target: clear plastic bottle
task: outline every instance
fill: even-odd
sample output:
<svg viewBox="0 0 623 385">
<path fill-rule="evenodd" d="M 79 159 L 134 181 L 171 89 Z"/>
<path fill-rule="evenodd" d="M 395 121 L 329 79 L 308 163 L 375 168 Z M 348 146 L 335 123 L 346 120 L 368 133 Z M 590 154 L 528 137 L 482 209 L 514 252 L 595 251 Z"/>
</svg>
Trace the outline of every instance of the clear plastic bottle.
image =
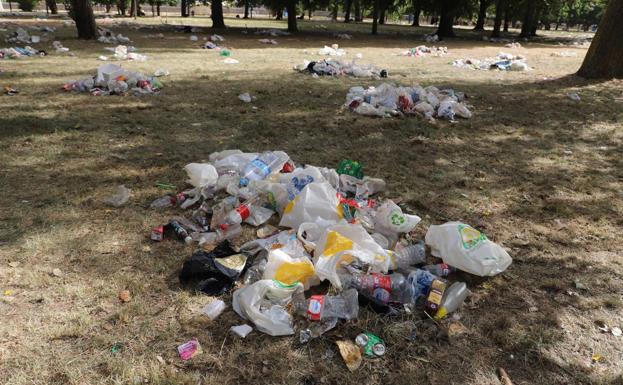
<svg viewBox="0 0 623 385">
<path fill-rule="evenodd" d="M 346 274 L 340 275 L 340 279 L 344 288 L 354 288 L 362 294 L 375 300 L 380 303 L 386 304 L 390 302 L 398 302 L 402 303 L 409 302 L 411 295 L 411 288 L 403 274 L 395 273 L 388 275 L 376 273 L 369 274 L 355 273 L 353 274 Z"/>
<path fill-rule="evenodd" d="M 428 271 L 433 274 L 439 277 L 446 277 L 450 274 L 456 271 L 456 268 L 444 263 L 439 263 L 441 264 L 428 265 L 423 267 L 422 269 Z"/>
<path fill-rule="evenodd" d="M 263 180 L 272 174 L 280 171 L 289 159 L 289 156 L 285 153 L 281 151 L 269 151 L 263 153 L 245 167 L 241 176 L 240 183 L 241 186 L 247 186 L 251 180 Z"/>
<path fill-rule="evenodd" d="M 343 319 L 350 320 L 358 318 L 359 305 L 358 304 L 358 294 L 357 290 L 353 288 L 344 291 L 340 294 L 335 296 L 323 295 L 314 295 L 307 299 L 302 296 L 296 299 L 294 305 L 297 312 L 302 315 L 306 316 L 309 320 L 316 321 L 331 319 Z"/>
<path fill-rule="evenodd" d="M 467 285 L 463 282 L 454 282 L 445 292 L 438 311 L 436 312 L 435 317 L 437 319 L 441 319 L 450 314 L 458 309 L 469 295 L 470 291 L 468 290 Z"/>
<path fill-rule="evenodd" d="M 154 209 L 155 208 L 160 208 L 171 207 L 175 206 L 177 201 L 175 196 L 167 195 L 155 199 L 150 205 L 150 208 Z"/>
<path fill-rule="evenodd" d="M 233 209 L 229 211 L 225 217 L 224 223 L 227 225 L 240 224 L 246 219 L 248 218 L 251 213 L 252 205 L 256 203 L 259 199 L 259 195 L 254 195 Z"/>
<path fill-rule="evenodd" d="M 391 253 L 392 259 L 392 265 L 393 269 L 406 269 L 414 265 L 424 263 L 426 258 L 425 249 L 425 245 L 423 241 L 418 241 L 417 243 L 404 247 Z"/>
</svg>

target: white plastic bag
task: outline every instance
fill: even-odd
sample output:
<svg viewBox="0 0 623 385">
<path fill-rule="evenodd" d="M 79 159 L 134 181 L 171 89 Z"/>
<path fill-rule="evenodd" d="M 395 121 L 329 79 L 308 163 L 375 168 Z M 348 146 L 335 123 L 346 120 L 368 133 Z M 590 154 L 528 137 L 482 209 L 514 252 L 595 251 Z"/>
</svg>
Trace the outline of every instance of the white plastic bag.
<svg viewBox="0 0 623 385">
<path fill-rule="evenodd" d="M 394 237 L 402 233 L 409 233 L 421 220 L 420 216 L 414 215 L 404 214 L 401 208 L 391 200 L 386 200 L 376 211 L 374 219 L 374 230 L 386 236 Z"/>
<path fill-rule="evenodd" d="M 105 200 L 105 203 L 115 207 L 120 207 L 128 201 L 130 196 L 131 190 L 125 187 L 125 185 L 119 185 L 116 190 L 115 194 L 114 194 Z"/>
<path fill-rule="evenodd" d="M 290 335 L 294 334 L 294 330 L 291 316 L 285 308 L 292 298 L 293 294 L 303 292 L 303 285 L 299 283 L 291 285 L 284 285 L 274 280 L 261 280 L 244 287 L 234 292 L 233 297 L 232 306 L 235 312 L 245 319 L 253 322 L 258 330 L 272 336 L 277 336 Z"/>
<path fill-rule="evenodd" d="M 353 262 L 355 258 L 362 262 L 370 266 L 370 272 L 374 272 L 387 273 L 389 266 L 390 258 L 386 250 L 381 247 L 360 224 L 350 224 L 344 223 L 328 227 L 316 244 L 316 248 L 314 254 L 314 264 L 317 276 L 322 280 L 328 279 L 336 288 L 341 289 L 341 284 L 337 272 L 341 265 Z"/>
<path fill-rule="evenodd" d="M 274 213 L 274 211 L 270 209 L 257 205 L 253 205 L 250 210 L 250 215 L 245 220 L 244 222 L 256 227 L 261 225 L 270 219 Z"/>
<path fill-rule="evenodd" d="M 187 182 L 195 187 L 202 187 L 210 185 L 215 185 L 218 179 L 218 174 L 216 169 L 213 165 L 206 163 L 189 163 L 184 168 L 189 178 Z"/>
<path fill-rule="evenodd" d="M 512 263 L 512 259 L 502 247 L 491 241 L 483 234 L 469 225 L 458 222 L 449 222 L 441 225 L 431 225 L 425 237 L 426 244 L 430 246 L 432 255 L 442 258 L 444 262 L 463 271 L 480 276 L 492 276 L 502 272 Z"/>
<path fill-rule="evenodd" d="M 305 255 L 298 257 L 293 257 L 281 249 L 276 249 L 269 252 L 266 266 L 263 275 L 263 279 L 274 279 L 286 285 L 291 285 L 299 282 L 304 285 L 306 291 L 309 287 L 319 283 L 315 273 L 314 266 L 310 259 Z"/>
<path fill-rule="evenodd" d="M 326 181 L 321 183 L 313 183 L 307 184 L 299 194 L 285 207 L 279 226 L 289 227 L 297 230 L 300 224 L 306 222 L 312 222 L 317 223 L 320 227 L 325 227 L 336 223 L 342 219 L 342 210 L 339 205 L 340 201 L 337 195 L 337 191 Z"/>
</svg>

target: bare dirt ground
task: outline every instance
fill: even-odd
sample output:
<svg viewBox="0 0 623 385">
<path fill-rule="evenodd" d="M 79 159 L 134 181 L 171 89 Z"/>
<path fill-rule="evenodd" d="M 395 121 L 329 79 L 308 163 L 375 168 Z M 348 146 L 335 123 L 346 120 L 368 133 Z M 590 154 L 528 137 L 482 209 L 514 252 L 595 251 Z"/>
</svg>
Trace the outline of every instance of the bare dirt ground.
<svg viewBox="0 0 623 385">
<path fill-rule="evenodd" d="M 345 29 L 342 24 L 304 22 L 302 35 L 276 38 L 279 46 L 260 45 L 259 37 L 234 27 L 221 33 L 240 65 L 223 64 L 217 52 L 199 49 L 187 34 L 164 31 L 164 40 L 144 37 L 161 31 L 116 26 L 114 30 L 130 36 L 147 63 L 124 62 L 122 66 L 148 73 L 163 67 L 171 72 L 160 95 L 140 97 L 95 97 L 61 92 L 63 82 L 95 73 L 105 44 L 75 40 L 73 28 L 62 28 L 55 34 L 76 56 L 52 53 L 47 57 L 0 61 L 0 84 L 19 88 L 18 96 L 0 96 L 0 381 L 4 385 L 47 384 L 218 384 L 259 383 L 317 384 L 498 384 L 496 369 L 503 366 L 516 384 L 623 384 L 621 338 L 599 331 L 598 324 L 623 327 L 620 232 L 623 225 L 623 84 L 619 81 L 589 82 L 573 76 L 587 49 L 558 45 L 569 33 L 555 33 L 517 49 L 474 39 L 464 30 L 462 38 L 442 43 L 450 49 L 446 57 L 407 58 L 392 55 L 423 43 L 419 37 L 427 29 L 387 26 L 379 37 L 364 35 L 370 25 L 347 27 L 355 32 L 352 40 L 335 40 L 328 31 Z M 255 331 L 243 341 L 227 332 L 242 320 L 229 308 L 215 323 L 196 313 L 210 298 L 180 290 L 175 274 L 192 249 L 174 240 L 152 245 L 147 237 L 152 226 L 166 221 L 172 213 L 148 210 L 148 203 L 163 192 L 153 184 L 164 181 L 182 187 L 186 162 L 206 160 L 210 152 L 233 148 L 251 151 L 284 149 L 296 161 L 334 168 L 343 157 L 363 162 L 366 174 L 386 179 L 390 196 L 402 196 L 411 210 L 424 218 L 417 231 L 422 238 L 428 225 L 456 219 L 470 223 L 507 248 L 515 261 L 505 273 L 488 280 L 459 273 L 454 279 L 465 280 L 474 294 L 460 313 L 463 329 L 447 337 L 444 324 L 437 325 L 417 314 L 390 320 L 364 309 L 358 322 L 343 325 L 305 346 L 295 337 L 273 338 Z M 433 125 L 417 118 L 375 119 L 358 116 L 340 109 L 349 86 L 380 84 L 374 80 L 314 78 L 293 72 L 292 66 L 312 57 L 325 44 L 337 43 L 348 51 L 347 59 L 361 52 L 361 61 L 389 69 L 391 83 L 450 86 L 469 95 L 475 117 L 454 124 L 439 121 Z M 382 335 L 388 346 L 383 359 L 367 360 L 356 373 L 347 372 L 333 341 L 353 337 L 364 329 Z M 451 67 L 456 58 L 493 56 L 500 51 L 526 54 L 532 72 L 473 71 Z M 132 188 L 130 204 L 116 210 L 102 203 L 119 183 Z M 174 347 L 194 336 L 202 343 L 204 353 L 183 364 Z M 0 23 L 61 25 L 57 22 L 12 18 Z M 258 97 L 252 105 L 241 103 L 236 95 L 247 90 Z M 124 305 L 116 298 L 121 289 L 129 289 L 133 299 Z M 577 51 L 577 57 L 550 57 L 560 51 Z M 419 332 L 416 342 L 407 341 L 414 324 Z M 580 93 L 580 103 L 566 98 L 568 92 Z M 248 26 L 266 26 L 267 22 L 246 20 Z M 244 26 L 242 21 L 227 20 L 230 25 Z"/>
</svg>

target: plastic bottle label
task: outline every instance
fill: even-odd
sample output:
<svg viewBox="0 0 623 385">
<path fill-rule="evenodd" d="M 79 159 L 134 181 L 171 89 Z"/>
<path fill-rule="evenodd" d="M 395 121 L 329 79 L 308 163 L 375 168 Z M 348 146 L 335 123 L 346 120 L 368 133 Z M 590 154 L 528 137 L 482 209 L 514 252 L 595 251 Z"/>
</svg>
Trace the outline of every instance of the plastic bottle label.
<svg viewBox="0 0 623 385">
<path fill-rule="evenodd" d="M 240 204 L 236 209 L 236 210 L 242 219 L 243 220 L 244 220 L 249 217 L 250 213 L 249 206 L 245 204 Z"/>
<path fill-rule="evenodd" d="M 318 321 L 321 317 L 321 313 L 324 302 L 324 297 L 326 296 L 320 295 L 314 295 L 310 297 L 309 302 L 307 313 L 310 320 L 314 321 Z"/>
<path fill-rule="evenodd" d="M 373 289 L 382 289 L 388 292 L 389 293 L 391 293 L 391 278 L 387 275 L 385 275 L 377 273 L 373 273 L 372 275 L 373 281 Z"/>
<path fill-rule="evenodd" d="M 462 224 L 459 224 L 458 227 L 459 234 L 463 247 L 468 250 L 474 248 L 487 239 L 486 235 L 482 233 L 470 226 Z"/>
<path fill-rule="evenodd" d="M 271 170 L 269 166 L 265 163 L 259 159 L 256 159 L 251 162 L 259 171 L 262 178 L 262 179 L 268 176 L 271 172 Z"/>
</svg>

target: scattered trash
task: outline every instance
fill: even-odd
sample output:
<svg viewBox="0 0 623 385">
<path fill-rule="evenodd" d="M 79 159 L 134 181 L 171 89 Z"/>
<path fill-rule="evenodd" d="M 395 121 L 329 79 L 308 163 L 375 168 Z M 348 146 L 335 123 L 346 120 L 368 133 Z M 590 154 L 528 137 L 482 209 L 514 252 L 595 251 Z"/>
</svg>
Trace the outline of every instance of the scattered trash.
<svg viewBox="0 0 623 385">
<path fill-rule="evenodd" d="M 278 44 L 277 41 L 276 41 L 272 39 L 260 39 L 259 42 L 265 44 L 277 45 Z"/>
<path fill-rule="evenodd" d="M 530 69 L 527 64 L 525 57 L 518 55 L 514 55 L 501 52 L 494 58 L 488 58 L 481 60 L 468 58 L 466 59 L 458 59 L 453 62 L 453 66 L 459 68 L 466 68 L 476 70 L 491 70 L 495 69 L 505 71 L 509 70 L 512 71 L 525 71 Z"/>
<path fill-rule="evenodd" d="M 319 76 L 341 76 L 346 75 L 356 77 L 369 77 L 376 78 L 387 77 L 387 70 L 380 70 L 371 65 L 362 65 L 356 64 L 354 59 L 350 62 L 343 61 L 332 59 L 324 59 L 319 61 L 309 61 L 305 60 L 303 64 L 297 65 L 294 69 L 300 72 L 308 73 Z"/>
<path fill-rule="evenodd" d="M 362 363 L 362 359 L 361 352 L 358 346 L 351 341 L 347 340 L 343 340 L 339 341 L 336 341 L 339 351 L 349 371 L 354 372 L 360 367 Z"/>
<path fill-rule="evenodd" d="M 191 35 L 190 38 L 191 41 L 198 41 L 198 37 L 195 35 Z"/>
<path fill-rule="evenodd" d="M 47 56 L 47 54 L 45 51 L 37 50 L 29 46 L 26 46 L 22 48 L 18 47 L 4 48 L 0 48 L 0 59 L 15 59 L 23 57 Z"/>
<path fill-rule="evenodd" d="M 253 329 L 252 327 L 246 324 L 242 324 L 242 325 L 233 326 L 229 329 L 234 333 L 242 338 L 245 338 Z"/>
<path fill-rule="evenodd" d="M 107 61 L 110 59 L 107 56 L 101 55 L 99 57 L 98 55 L 98 60 L 103 61 Z"/>
<path fill-rule="evenodd" d="M 124 205 L 128 201 L 130 196 L 131 190 L 127 188 L 123 185 L 119 185 L 115 193 L 104 201 L 107 204 L 116 207 L 120 207 Z"/>
<path fill-rule="evenodd" d="M 207 42 L 201 46 L 201 48 L 206 49 L 210 49 L 221 50 L 221 47 L 220 47 L 215 43 L 211 41 L 209 41 Z"/>
<path fill-rule="evenodd" d="M 201 310 L 202 314 L 206 315 L 210 320 L 213 320 L 217 318 L 224 310 L 226 306 L 224 302 L 219 299 L 215 299 L 217 300 L 214 300 L 208 304 Z"/>
<path fill-rule="evenodd" d="M 335 33 L 333 36 L 340 39 L 351 40 L 353 36 L 345 33 Z"/>
<path fill-rule="evenodd" d="M 250 103 L 253 100 L 255 100 L 255 97 L 250 95 L 248 92 L 246 93 L 245 93 L 238 95 L 238 99 L 246 103 Z"/>
<path fill-rule="evenodd" d="M 120 67 L 114 64 L 104 64 L 99 67 L 95 76 L 78 80 L 70 81 L 63 86 L 63 90 L 67 91 L 84 92 L 90 92 L 93 96 L 108 95 L 123 95 L 129 93 L 136 95 L 153 94 L 159 92 L 163 86 L 156 77 L 149 77 L 137 72 L 131 72 Z"/>
<path fill-rule="evenodd" d="M 18 90 L 9 85 L 8 85 L 3 88 L 3 90 L 5 95 L 12 96 L 16 95 L 20 92 Z"/>
<path fill-rule="evenodd" d="M 324 48 L 320 49 L 318 52 L 319 55 L 338 56 L 342 56 L 346 55 L 346 51 L 343 49 L 339 48 L 338 44 L 333 44 L 329 47 L 330 46 L 324 46 Z"/>
<path fill-rule="evenodd" d="M 440 41 L 439 40 L 439 38 L 437 34 L 433 34 L 429 35 L 425 35 L 424 37 L 424 40 L 429 43 L 436 42 Z"/>
<path fill-rule="evenodd" d="M 223 60 L 223 63 L 228 64 L 237 64 L 241 63 L 237 60 L 232 58 L 227 58 Z"/>
<path fill-rule="evenodd" d="M 69 52 L 69 48 L 63 46 L 61 42 L 59 41 L 54 41 L 52 44 L 53 47 L 56 51 L 56 53 L 67 53 Z"/>
<path fill-rule="evenodd" d="M 8 34 L 5 39 L 6 42 L 15 44 L 16 43 L 26 44 L 33 43 L 38 43 L 41 41 L 40 37 L 35 35 L 31 36 L 25 29 L 19 27 L 13 32 Z"/>
<path fill-rule="evenodd" d="M 577 102 L 581 101 L 581 97 L 576 93 L 567 93 L 567 97 L 571 100 Z"/>
<path fill-rule="evenodd" d="M 121 302 L 126 303 L 130 301 L 131 299 L 130 291 L 128 290 L 123 290 L 119 292 L 118 297 Z"/>
<path fill-rule="evenodd" d="M 167 76 L 171 74 L 170 73 L 167 69 L 159 68 L 161 69 L 157 69 L 154 73 L 154 76 L 157 77 Z"/>
<path fill-rule="evenodd" d="M 604 361 L 604 357 L 602 355 L 598 354 L 593 354 L 591 358 L 592 363 L 597 363 L 602 362 Z"/>
<path fill-rule="evenodd" d="M 52 275 L 56 277 L 61 277 L 62 275 L 62 271 L 58 268 L 54 268 L 52 271 Z"/>
<path fill-rule="evenodd" d="M 384 341 L 377 336 L 369 332 L 365 332 L 357 336 L 355 340 L 356 345 L 360 347 L 365 356 L 372 357 L 380 357 L 384 355 L 386 350 Z"/>
<path fill-rule="evenodd" d="M 501 368 L 498 368 L 498 375 L 502 384 L 503 385 L 513 385 L 513 384 L 509 376 L 505 370 L 505 369 Z"/>
<path fill-rule="evenodd" d="M 575 57 L 577 56 L 577 52 L 573 51 L 562 51 L 558 52 L 554 52 L 549 56 L 558 57 Z"/>
<path fill-rule="evenodd" d="M 108 50 L 114 53 L 114 57 L 118 60 L 127 60 L 140 61 L 142 62 L 147 60 L 147 56 L 136 53 L 136 48 L 131 46 L 119 45 L 113 48 L 112 47 L 106 48 Z"/>
<path fill-rule="evenodd" d="M 612 327 L 611 330 L 612 335 L 615 335 L 613 336 L 618 337 L 622 335 L 623 333 L 621 329 L 617 327 Z"/>
<path fill-rule="evenodd" d="M 362 87 L 352 87 L 347 94 L 345 106 L 354 112 L 362 115 L 382 117 L 404 115 L 419 115 L 429 119 L 437 117 L 453 121 L 455 117 L 471 118 L 472 114 L 463 103 L 465 94 L 449 89 L 440 90 L 432 86 L 426 88 L 416 85 L 409 87 L 400 86 L 384 83 L 379 86 L 366 89 Z"/>
<path fill-rule="evenodd" d="M 511 43 L 505 44 L 505 47 L 510 48 L 516 49 L 518 48 L 522 48 L 522 45 L 518 42 L 513 42 Z"/>
<path fill-rule="evenodd" d="M 109 29 L 99 26 L 98 29 L 99 36 L 97 41 L 101 43 L 112 44 L 128 44 L 132 41 L 127 37 L 126 37 L 121 34 L 114 35 L 114 33 Z"/>
<path fill-rule="evenodd" d="M 273 29 L 267 29 L 263 30 L 260 30 L 255 32 L 256 35 L 266 35 L 274 37 L 283 36 L 289 36 L 290 34 L 289 32 L 281 30 Z"/>
<path fill-rule="evenodd" d="M 413 48 L 400 52 L 397 56 L 419 57 L 423 57 L 429 55 L 437 57 L 441 57 L 447 55 L 448 51 L 447 47 L 435 47 L 437 46 L 428 47 L 423 45 Z"/>
<path fill-rule="evenodd" d="M 223 36 L 216 34 L 214 34 L 210 36 L 209 40 L 213 42 L 220 42 L 225 41 L 225 38 Z"/>
<path fill-rule="evenodd" d="M 181 360 L 185 361 L 189 360 L 198 354 L 202 353 L 201 345 L 199 343 L 195 338 L 189 341 L 178 346 L 177 349 L 179 356 Z"/>
</svg>

